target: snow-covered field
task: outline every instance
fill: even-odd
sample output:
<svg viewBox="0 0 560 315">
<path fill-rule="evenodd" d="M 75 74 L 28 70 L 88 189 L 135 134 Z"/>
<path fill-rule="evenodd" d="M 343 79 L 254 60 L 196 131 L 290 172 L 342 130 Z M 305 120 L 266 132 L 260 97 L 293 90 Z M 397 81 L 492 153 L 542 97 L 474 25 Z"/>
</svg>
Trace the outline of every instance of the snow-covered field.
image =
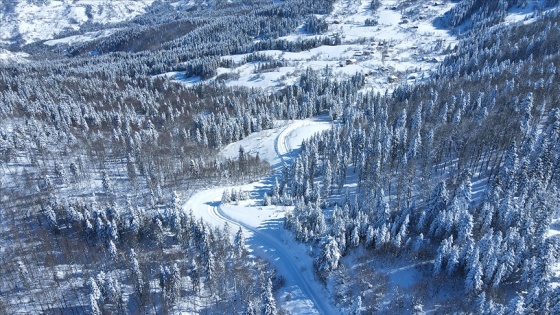
<svg viewBox="0 0 560 315">
<path fill-rule="evenodd" d="M 238 187 L 216 188 L 199 192 L 190 198 L 183 207 L 186 211 L 193 210 L 194 214 L 217 226 L 221 226 L 227 222 L 231 228 L 232 233 L 236 233 L 239 227 L 243 228 L 247 238 L 247 244 L 255 255 L 268 259 L 277 271 L 285 280 L 285 284 L 280 290 L 277 297 L 279 305 L 292 314 L 338 314 L 336 309 L 325 297 L 329 295 L 315 277 L 312 260 L 306 252 L 306 246 L 296 243 L 283 227 L 285 208 L 274 206 L 262 207 L 262 195 L 269 191 L 274 180 L 274 175 L 258 182 Z M 238 142 L 230 144 L 221 151 L 225 157 L 235 157 L 238 153 L 239 146 L 243 146 L 247 153 L 253 155 L 258 152 L 260 157 L 270 162 L 276 169 L 276 176 L 281 169 L 282 162 L 297 151 L 303 139 L 307 138 L 318 132 L 331 128 L 332 123 L 323 118 L 278 122 L 276 128 L 256 133 Z M 220 204 L 223 190 L 232 188 L 250 193 L 250 199 L 233 204 Z"/>
<path fill-rule="evenodd" d="M 289 121 L 276 121 L 276 128 L 252 134 L 242 140 L 228 145 L 222 149 L 222 155 L 226 158 L 237 158 L 240 146 L 242 146 L 247 153 L 254 156 L 258 153 L 261 158 L 267 161 L 276 169 L 282 166 L 282 162 L 295 152 L 300 146 L 302 141 L 317 133 L 331 128 L 333 122 L 326 116 L 320 116 L 312 119 Z"/>
</svg>

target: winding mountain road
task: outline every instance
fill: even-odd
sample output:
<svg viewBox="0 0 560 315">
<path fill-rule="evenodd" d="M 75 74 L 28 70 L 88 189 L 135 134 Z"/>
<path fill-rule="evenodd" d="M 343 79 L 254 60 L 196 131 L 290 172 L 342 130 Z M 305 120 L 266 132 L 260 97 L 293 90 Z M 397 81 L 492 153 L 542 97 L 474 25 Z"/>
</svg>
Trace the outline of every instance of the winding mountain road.
<svg viewBox="0 0 560 315">
<path fill-rule="evenodd" d="M 255 254 L 268 260 L 277 271 L 285 280 L 285 289 L 291 297 L 289 302 L 292 306 L 296 304 L 292 309 L 294 313 L 317 314 L 338 314 L 339 312 L 334 306 L 330 304 L 324 289 L 314 276 L 311 265 L 303 267 L 298 253 L 286 242 L 281 239 L 283 227 L 281 218 L 274 221 L 263 221 L 257 226 L 246 221 L 248 213 L 256 217 L 262 214 L 257 206 L 248 206 L 242 209 L 245 215 L 237 217 L 235 212 L 226 212 L 220 202 L 223 190 L 233 188 L 249 191 L 263 185 L 264 180 L 256 184 L 251 184 L 239 187 L 227 187 L 204 190 L 197 193 L 191 197 L 183 207 L 186 210 L 192 209 L 195 216 L 201 217 L 212 225 L 221 226 L 227 222 L 232 227 L 231 232 L 235 233 L 240 226 L 248 236 L 247 244 Z M 274 161 L 270 161 L 275 167 L 276 173 L 281 172 L 281 165 L 292 157 L 294 148 L 298 148 L 302 140 L 311 136 L 316 132 L 330 128 L 332 124 L 325 119 L 310 119 L 292 122 L 273 135 L 275 139 L 264 139 L 263 143 L 269 146 L 273 146 L 277 155 Z"/>
</svg>

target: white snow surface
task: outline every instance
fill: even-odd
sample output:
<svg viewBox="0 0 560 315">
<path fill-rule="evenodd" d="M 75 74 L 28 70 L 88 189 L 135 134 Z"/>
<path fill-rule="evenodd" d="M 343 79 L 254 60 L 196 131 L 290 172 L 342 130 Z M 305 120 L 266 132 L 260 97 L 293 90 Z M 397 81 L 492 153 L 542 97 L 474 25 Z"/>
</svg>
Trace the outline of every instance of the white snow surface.
<svg viewBox="0 0 560 315">
<path fill-rule="evenodd" d="M 65 30 L 78 30 L 83 23 L 92 22 L 105 24 L 123 21 L 144 13 L 146 7 L 152 4 L 155 0 L 47 0 L 34 4 L 24 0 L 16 0 L 14 5 L 8 9 L 0 10 L 0 44 L 10 44 L 16 42 L 20 37 L 24 44 L 51 39 L 57 34 Z"/>
<path fill-rule="evenodd" d="M 77 43 L 86 42 L 101 38 L 107 37 L 111 35 L 119 30 L 117 27 L 113 29 L 107 29 L 100 31 L 92 32 L 88 32 L 81 35 L 75 35 L 57 39 L 49 40 L 42 43 L 49 46 L 55 46 L 61 44 L 66 44 L 71 45 Z"/>
<path fill-rule="evenodd" d="M 264 193 L 271 190 L 275 175 L 257 182 L 237 187 L 223 187 L 201 191 L 191 197 L 184 206 L 185 211 L 193 210 L 195 215 L 216 226 L 223 226 L 227 221 L 233 234 L 241 227 L 247 238 L 246 242 L 253 254 L 268 259 L 279 275 L 285 279 L 285 285 L 277 292 L 278 305 L 292 314 L 338 314 L 338 311 L 327 298 L 328 294 L 320 282 L 315 277 L 312 258 L 306 253 L 306 246 L 295 242 L 289 233 L 282 227 L 287 208 L 275 206 L 261 206 Z M 255 133 L 240 141 L 226 146 L 222 151 L 223 157 L 237 157 L 239 146 L 243 146 L 246 152 L 253 155 L 258 152 L 260 157 L 270 162 L 276 168 L 276 173 L 280 171 L 283 161 L 295 153 L 303 140 L 318 132 L 331 128 L 332 124 L 325 116 L 313 119 L 278 122 L 276 128 Z M 250 199 L 233 204 L 221 204 L 222 191 L 232 188 L 250 193 Z"/>
<path fill-rule="evenodd" d="M 237 158 L 240 145 L 244 148 L 245 152 L 254 156 L 258 153 L 260 158 L 267 161 L 276 169 L 281 168 L 283 161 L 293 155 L 295 150 L 299 149 L 301 142 L 315 134 L 331 128 L 333 123 L 327 116 L 321 116 L 312 119 L 289 121 L 277 121 L 274 129 L 266 130 L 260 132 L 254 133 L 239 141 L 228 145 L 222 149 L 221 154 L 226 158 Z"/>
<path fill-rule="evenodd" d="M 16 62 L 24 62 L 28 59 L 26 59 L 29 55 L 25 53 L 21 52 L 16 53 L 0 48 L 0 63 L 5 62 L 11 62 L 9 63 Z"/>
</svg>

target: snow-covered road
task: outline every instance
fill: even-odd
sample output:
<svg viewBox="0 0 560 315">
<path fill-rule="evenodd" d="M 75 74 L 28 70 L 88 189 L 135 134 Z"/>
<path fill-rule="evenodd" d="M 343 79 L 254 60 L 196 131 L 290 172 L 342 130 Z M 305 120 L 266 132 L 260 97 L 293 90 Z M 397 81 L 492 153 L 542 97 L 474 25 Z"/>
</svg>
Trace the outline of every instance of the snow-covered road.
<svg viewBox="0 0 560 315">
<path fill-rule="evenodd" d="M 240 226 L 244 230 L 250 250 L 256 255 L 267 259 L 277 271 L 278 275 L 285 279 L 285 285 L 280 290 L 278 296 L 278 305 L 293 314 L 335 314 L 339 313 L 329 300 L 323 287 L 314 275 L 311 258 L 305 252 L 305 246 L 295 243 L 289 234 L 283 228 L 284 211 L 279 207 L 260 207 L 262 201 L 254 198 L 260 198 L 262 191 L 270 189 L 269 184 L 274 181 L 274 176 L 258 182 L 242 186 L 217 188 L 201 191 L 192 196 L 183 207 L 188 211 L 192 209 L 195 215 L 202 218 L 212 225 L 220 226 L 228 222 L 234 234 Z M 302 140 L 307 138 L 318 132 L 331 128 L 333 123 L 324 118 L 284 122 L 277 128 L 252 135 L 244 140 L 227 146 L 223 151 L 224 156 L 234 155 L 241 144 L 250 155 L 259 152 L 260 156 L 268 160 L 274 166 L 276 173 L 280 172 L 282 163 L 288 162 L 300 145 Z M 239 189 L 251 193 L 251 200 L 243 201 L 236 205 L 224 205 L 220 202 L 223 190 L 232 188 Z"/>
</svg>

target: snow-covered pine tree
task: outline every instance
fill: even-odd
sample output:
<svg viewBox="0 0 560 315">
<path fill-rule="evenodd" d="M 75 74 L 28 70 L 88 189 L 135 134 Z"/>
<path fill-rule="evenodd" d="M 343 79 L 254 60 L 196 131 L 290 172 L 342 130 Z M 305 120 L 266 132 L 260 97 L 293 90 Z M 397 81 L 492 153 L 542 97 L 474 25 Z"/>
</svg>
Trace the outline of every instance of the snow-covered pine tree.
<svg viewBox="0 0 560 315">
<path fill-rule="evenodd" d="M 333 236 L 328 236 L 322 240 L 321 245 L 321 251 L 315 263 L 317 270 L 323 279 L 326 279 L 330 272 L 338 268 L 339 262 L 341 255 L 339 250 L 339 246 Z"/>
<path fill-rule="evenodd" d="M 240 227 L 237 232 L 234 241 L 234 252 L 236 257 L 241 258 L 245 256 L 246 254 L 245 242 L 245 238 L 241 227 Z"/>
<path fill-rule="evenodd" d="M 275 315 L 278 313 L 276 305 L 276 301 L 273 295 L 272 288 L 272 282 L 270 278 L 268 278 L 266 283 L 263 289 L 261 314 L 264 315 Z"/>
<path fill-rule="evenodd" d="M 465 289 L 467 293 L 472 294 L 476 294 L 482 290 L 483 286 L 482 276 L 483 276 L 482 268 L 481 264 L 479 260 L 479 252 L 478 247 L 476 247 L 468 262 L 467 268 L 468 272 L 465 281 Z"/>
</svg>

